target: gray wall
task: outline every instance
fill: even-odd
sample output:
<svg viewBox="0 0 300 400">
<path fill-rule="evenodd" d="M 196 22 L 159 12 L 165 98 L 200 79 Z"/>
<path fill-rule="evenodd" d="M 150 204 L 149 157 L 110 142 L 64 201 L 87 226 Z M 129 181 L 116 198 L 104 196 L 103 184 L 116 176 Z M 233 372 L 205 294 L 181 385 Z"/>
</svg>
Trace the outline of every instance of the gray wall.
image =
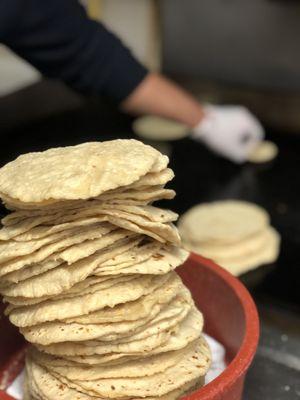
<svg viewBox="0 0 300 400">
<path fill-rule="evenodd" d="M 215 80 L 225 83 L 240 84 L 258 88 L 284 89 L 295 91 L 300 91 L 300 1 L 281 0 L 160 0 L 163 23 L 163 60 L 164 70 L 171 75 L 194 77 L 202 79 Z"/>
</svg>

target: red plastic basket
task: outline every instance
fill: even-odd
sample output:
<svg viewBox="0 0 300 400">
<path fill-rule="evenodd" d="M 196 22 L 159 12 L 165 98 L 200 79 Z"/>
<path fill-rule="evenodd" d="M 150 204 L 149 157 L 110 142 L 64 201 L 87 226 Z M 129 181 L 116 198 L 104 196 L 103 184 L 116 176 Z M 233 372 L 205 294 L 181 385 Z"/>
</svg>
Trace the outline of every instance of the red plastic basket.
<svg viewBox="0 0 300 400">
<path fill-rule="evenodd" d="M 227 366 L 226 370 L 217 378 L 199 390 L 190 395 L 185 397 L 185 400 L 241 400 L 245 376 L 256 352 L 259 336 L 259 320 L 255 305 L 250 295 L 244 286 L 233 276 L 213 262 L 198 255 L 192 254 L 184 265 L 177 270 L 187 287 L 191 290 L 194 300 L 205 316 L 205 331 L 225 346 Z M 1 317 L 0 324 L 0 381 L 3 388 L 7 387 L 14 379 L 23 367 L 24 357 L 24 342 L 21 336 L 5 317 Z M 0 400 L 13 400 L 4 391 L 0 392 Z"/>
</svg>

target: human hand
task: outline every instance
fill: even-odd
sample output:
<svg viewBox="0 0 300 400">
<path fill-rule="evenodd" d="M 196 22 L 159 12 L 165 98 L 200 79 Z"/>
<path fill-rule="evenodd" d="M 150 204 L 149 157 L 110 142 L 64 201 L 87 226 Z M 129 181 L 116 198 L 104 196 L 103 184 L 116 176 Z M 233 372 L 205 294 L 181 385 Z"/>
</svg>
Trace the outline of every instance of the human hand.
<svg viewBox="0 0 300 400">
<path fill-rule="evenodd" d="M 203 108 L 205 113 L 199 124 L 193 130 L 192 137 L 196 140 L 203 142 L 212 151 L 225 157 L 236 163 L 242 163 L 247 161 L 249 155 L 258 144 L 264 137 L 264 130 L 258 119 L 254 116 L 243 106 L 222 106 L 208 105 Z"/>
</svg>

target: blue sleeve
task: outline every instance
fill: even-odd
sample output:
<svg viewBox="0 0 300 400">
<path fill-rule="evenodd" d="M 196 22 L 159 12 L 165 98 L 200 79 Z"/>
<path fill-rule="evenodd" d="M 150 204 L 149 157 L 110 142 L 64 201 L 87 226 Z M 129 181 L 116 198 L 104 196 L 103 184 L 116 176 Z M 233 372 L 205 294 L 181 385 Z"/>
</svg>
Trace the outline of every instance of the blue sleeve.
<svg viewBox="0 0 300 400">
<path fill-rule="evenodd" d="M 126 98 L 146 76 L 147 70 L 133 57 L 128 49 L 111 33 L 101 24 L 88 18 L 83 7 L 75 0 L 0 0 L 0 40 L 20 56 L 37 68 L 45 76 L 62 80 L 77 91 L 90 94 L 104 94 L 119 102 Z"/>
</svg>

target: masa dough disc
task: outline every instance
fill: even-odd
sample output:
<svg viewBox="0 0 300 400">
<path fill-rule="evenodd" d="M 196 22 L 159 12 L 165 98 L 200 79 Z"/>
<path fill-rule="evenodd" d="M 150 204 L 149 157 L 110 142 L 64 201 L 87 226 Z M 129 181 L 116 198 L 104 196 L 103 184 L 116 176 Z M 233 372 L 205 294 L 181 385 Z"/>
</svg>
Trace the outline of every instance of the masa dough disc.
<svg viewBox="0 0 300 400">
<path fill-rule="evenodd" d="M 272 160 L 277 156 L 278 152 L 278 148 L 276 144 L 270 141 L 263 141 L 259 143 L 259 144 L 250 154 L 248 158 L 249 161 L 253 163 L 263 163 L 268 162 Z"/>
<path fill-rule="evenodd" d="M 169 119 L 153 116 L 145 116 L 141 117 L 134 121 L 133 126 L 133 130 L 137 135 L 146 139 L 155 140 L 177 140 L 181 139 L 185 137 L 189 134 L 189 128 L 185 125 L 175 121 Z"/>
</svg>

